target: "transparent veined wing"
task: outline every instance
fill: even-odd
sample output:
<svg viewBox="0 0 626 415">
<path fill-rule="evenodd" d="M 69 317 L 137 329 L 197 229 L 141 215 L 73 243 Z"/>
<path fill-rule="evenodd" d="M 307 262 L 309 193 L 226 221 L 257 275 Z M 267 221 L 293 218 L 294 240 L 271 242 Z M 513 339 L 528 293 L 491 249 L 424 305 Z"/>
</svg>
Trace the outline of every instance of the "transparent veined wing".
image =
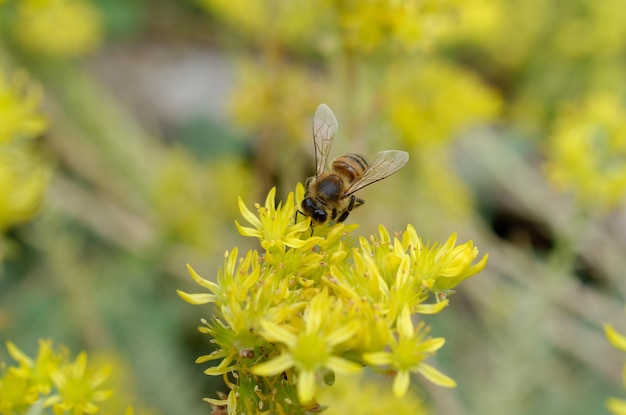
<svg viewBox="0 0 626 415">
<path fill-rule="evenodd" d="M 338 123 L 332 111 L 327 105 L 322 103 L 317 108 L 313 120 L 313 135 L 315 151 L 316 170 L 316 174 L 318 177 L 324 172 L 330 149 L 334 135 L 338 127 Z"/>
<path fill-rule="evenodd" d="M 409 158 L 409 154 L 406 152 L 398 150 L 390 150 L 379 152 L 370 165 L 365 171 L 360 179 L 354 181 L 347 189 L 343 197 L 349 196 L 360 189 L 371 184 L 381 180 L 393 174 L 402 168 L 407 162 Z"/>
</svg>

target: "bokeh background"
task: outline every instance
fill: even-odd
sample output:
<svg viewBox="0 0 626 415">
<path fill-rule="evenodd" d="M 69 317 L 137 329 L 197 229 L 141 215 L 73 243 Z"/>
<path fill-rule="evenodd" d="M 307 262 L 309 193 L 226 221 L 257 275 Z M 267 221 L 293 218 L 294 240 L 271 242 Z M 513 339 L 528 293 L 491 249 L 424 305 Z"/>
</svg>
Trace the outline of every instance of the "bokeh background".
<svg viewBox="0 0 626 415">
<path fill-rule="evenodd" d="M 184 265 L 190 262 L 205 278 L 217 274 L 227 248 L 254 249 L 257 241 L 238 236 L 233 221 L 239 218 L 237 196 L 249 205 L 262 200 L 273 185 L 282 199 L 315 170 L 310 120 L 318 103 L 325 102 L 334 110 L 340 124 L 331 156 L 351 150 L 371 157 L 383 149 L 404 149 L 412 156 L 407 166 L 396 175 L 359 193 L 367 202 L 347 219 L 360 225 L 357 234 L 371 235 L 380 223 L 393 231 L 412 223 L 425 240 L 442 241 L 457 231 L 460 243 L 471 239 L 490 259 L 485 271 L 460 285 L 447 310 L 428 319 L 434 334 L 448 339 L 434 364 L 460 383 L 455 390 L 440 389 L 425 383 L 414 391 L 434 414 L 603 414 L 608 396 L 626 396 L 621 377 L 624 356 L 608 344 L 601 326 L 606 322 L 625 332 L 626 258 L 626 105 L 626 10 L 620 0 L 229 0 L 5 0 L 0 2 L 0 201 L 2 271 L 0 275 L 0 341 L 11 340 L 32 356 L 41 337 L 114 365 L 115 405 L 133 404 L 137 414 L 199 414 L 212 412 L 202 397 L 215 397 L 221 383 L 202 374 L 194 359 L 210 350 L 209 339 L 196 332 L 200 320 L 211 312 L 183 303 L 174 290 L 196 291 Z M 3 345 L 0 361 L 11 361 Z"/>
</svg>

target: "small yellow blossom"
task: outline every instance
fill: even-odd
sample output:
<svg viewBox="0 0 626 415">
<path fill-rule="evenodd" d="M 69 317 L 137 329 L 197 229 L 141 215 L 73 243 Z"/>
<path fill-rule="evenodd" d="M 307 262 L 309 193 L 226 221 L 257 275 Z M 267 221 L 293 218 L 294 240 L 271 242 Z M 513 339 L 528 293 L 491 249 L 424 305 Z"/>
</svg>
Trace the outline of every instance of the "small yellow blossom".
<svg viewBox="0 0 626 415">
<path fill-rule="evenodd" d="M 407 394 L 403 398 L 399 398 L 392 394 L 382 382 L 377 382 L 371 376 L 356 378 L 352 376 L 344 376 L 338 375 L 334 384 L 330 387 L 326 387 L 321 390 L 319 396 L 320 403 L 327 408 L 323 414 L 332 415 L 342 415 L 352 413 L 360 415 L 378 415 L 383 414 L 406 415 L 428 415 L 426 404 L 415 394 Z"/>
<path fill-rule="evenodd" d="M 609 324 L 605 324 L 603 329 L 608 340 L 613 346 L 626 353 L 626 336 L 618 332 Z M 614 415 L 626 415 L 626 400 L 613 397 L 611 397 L 606 400 L 605 404 L 608 410 Z M 622 382 L 625 389 L 626 387 L 626 364 L 623 365 L 622 372 Z"/>
<path fill-rule="evenodd" d="M 50 393 L 52 382 L 49 375 L 49 368 L 57 366 L 67 357 L 67 351 L 63 349 L 54 353 L 52 346 L 52 342 L 49 340 L 39 340 L 39 352 L 35 361 L 34 361 L 24 353 L 12 342 L 8 341 L 6 345 L 11 357 L 18 362 L 19 366 L 11 368 L 10 370 L 24 379 L 29 379 L 34 390 L 38 393 L 45 395 Z"/>
<path fill-rule="evenodd" d="M 68 350 L 60 346 L 54 351 L 51 340 L 39 340 L 39 353 L 35 359 L 31 358 L 10 341 L 6 344 L 10 355 L 19 365 L 7 367 L 5 363 L 0 362 L 0 414 L 18 414 L 29 413 L 37 408 L 42 412 L 45 408 L 51 408 L 54 414 L 59 415 L 68 413 L 79 414 L 94 414 L 100 410 L 100 404 L 111 396 L 112 391 L 101 389 L 109 374 L 109 367 L 104 366 L 98 367 L 88 366 L 86 353 L 80 353 L 74 361 L 70 360 Z"/>
<path fill-rule="evenodd" d="M 50 375 L 59 394 L 50 399 L 55 414 L 62 414 L 68 411 L 78 414 L 93 414 L 98 412 L 98 403 L 108 399 L 113 394 L 113 390 L 103 390 L 99 389 L 109 376 L 110 368 L 104 367 L 94 371 L 87 366 L 87 353 L 81 352 L 78 356 L 75 362 L 68 365 L 63 365 L 55 370 L 51 371 Z"/>
<path fill-rule="evenodd" d="M 29 80 L 27 76 L 24 72 L 16 72 L 8 79 L 0 70 L 0 114 L 2 114 L 0 121 L 0 145 L 5 144 L 10 141 L 15 139 L 36 137 L 43 132 L 46 126 L 46 121 L 40 112 L 39 108 L 43 98 L 43 94 L 39 85 Z"/>
<path fill-rule="evenodd" d="M 333 354 L 333 348 L 352 337 L 360 327 L 354 321 L 327 333 L 325 329 L 329 309 L 342 306 L 339 304 L 334 304 L 327 294 L 323 294 L 314 298 L 305 312 L 303 319 L 305 323 L 304 330 L 299 333 L 295 334 L 284 328 L 267 321 L 261 322 L 263 329 L 262 335 L 269 341 L 284 343 L 287 347 L 287 351 L 275 358 L 255 366 L 252 370 L 254 374 L 267 376 L 278 374 L 292 367 L 296 367 L 298 371 L 298 382 L 297 386 L 298 396 L 302 404 L 311 401 L 315 394 L 315 376 L 319 369 L 326 368 L 339 373 L 355 373 L 361 370 L 360 365 Z"/>
<path fill-rule="evenodd" d="M 562 110 L 554 126 L 553 133 L 547 144 L 546 153 L 548 159 L 545 167 L 548 176 L 559 189 L 572 192 L 582 206 L 601 208 L 609 208 L 624 201 L 624 189 L 626 189 L 626 120 L 626 108 L 619 97 L 613 94 L 597 94 L 578 106 L 571 105 Z"/>
<path fill-rule="evenodd" d="M 241 226 L 237 221 L 236 224 L 237 228 L 242 235 L 256 237 L 260 240 L 264 249 L 269 250 L 273 247 L 279 247 L 281 250 L 285 247 L 297 248 L 303 246 L 305 242 L 298 237 L 308 230 L 310 225 L 308 221 L 294 222 L 294 217 L 296 210 L 293 193 L 288 196 L 287 200 L 283 206 L 282 202 L 276 206 L 275 201 L 276 188 L 272 188 L 267 196 L 264 206 L 256 204 L 255 207 L 258 213 L 258 217 L 253 214 L 245 205 L 243 201 L 239 197 L 239 204 L 240 210 L 245 219 L 253 226 L 253 228 Z"/>
<path fill-rule="evenodd" d="M 441 386 L 450 387 L 456 387 L 456 382 L 438 371 L 433 367 L 423 362 L 424 359 L 434 354 L 446 341 L 442 338 L 425 338 L 427 331 L 423 322 L 416 327 L 412 324 L 409 308 L 405 307 L 398 318 L 397 326 L 398 330 L 398 339 L 391 342 L 389 352 L 383 351 L 364 354 L 365 361 L 374 365 L 390 365 L 396 372 L 392 390 L 396 397 L 403 397 L 406 393 L 410 383 L 410 372 L 420 373 L 430 381 Z"/>
<path fill-rule="evenodd" d="M 608 398 L 606 402 L 606 406 L 609 411 L 614 415 L 626 415 L 626 400 L 619 399 L 615 398 Z"/>
<path fill-rule="evenodd" d="M 0 233 L 15 225 L 30 219 L 36 212 L 40 204 L 49 175 L 49 167 L 43 162 L 32 144 L 31 140 L 43 132 L 47 122 L 38 110 L 42 99 L 42 91 L 36 83 L 31 82 L 23 72 L 17 72 L 8 80 L 0 70 L 0 130 L 0 192 L 3 196 L 0 200 Z"/>
<path fill-rule="evenodd" d="M 209 163 L 198 162 L 188 151 L 174 147 L 165 152 L 159 163 L 160 167 L 151 184 L 150 200 L 154 211 L 158 216 L 159 229 L 166 240 L 182 241 L 201 250 L 213 250 L 216 239 L 214 235 L 220 232 L 224 224 L 221 220 L 226 219 L 229 227 L 234 216 L 229 218 L 228 213 L 234 214 L 236 210 L 236 196 L 243 194 L 249 187 L 249 172 L 238 159 L 213 160 Z M 227 213 L 225 215 L 206 215 L 207 211 Z M 231 180 L 222 180 L 227 176 Z"/>
<path fill-rule="evenodd" d="M 445 244 L 425 246 L 413 227 L 409 225 L 403 236 L 403 245 L 408 249 L 411 260 L 415 267 L 415 273 L 418 279 L 432 292 L 436 294 L 447 294 L 462 281 L 476 274 L 485 268 L 488 258 L 487 254 L 477 263 L 471 264 L 478 256 L 478 249 L 469 241 L 461 245 L 455 246 L 457 238 L 456 234 L 452 234 Z"/>
<path fill-rule="evenodd" d="M 496 119 L 502 105 L 501 100 L 495 91 L 475 76 L 468 72 L 443 62 L 433 61 L 424 62 L 400 61 L 388 73 L 389 78 L 385 83 L 385 93 L 389 104 L 387 109 L 392 125 L 408 143 L 418 145 L 421 151 L 432 149 L 450 142 L 461 129 Z"/>
<path fill-rule="evenodd" d="M 13 28 L 14 35 L 23 47 L 34 52 L 57 57 L 74 57 L 81 56 L 92 51 L 99 46 L 103 38 L 103 26 L 102 17 L 98 9 L 89 0 L 21 0 L 19 5 Z"/>
<path fill-rule="evenodd" d="M 339 21 L 335 24 L 340 28 L 340 38 L 344 48 L 352 52 L 359 52 L 367 54 L 382 50 L 398 50 L 404 53 L 414 51 L 421 48 L 429 47 L 437 37 L 441 36 L 453 22 L 454 14 L 457 7 L 454 0 L 423 1 L 419 2 L 408 0 L 391 1 L 373 0 L 350 2 L 334 0 L 329 1 Z"/>
<path fill-rule="evenodd" d="M 41 161 L 31 147 L 26 144 L 18 143 L 7 146 L 0 146 L 0 192 L 3 196 L 0 200 L 0 232 L 29 219 L 38 211 L 50 173 L 48 167 Z"/>
</svg>

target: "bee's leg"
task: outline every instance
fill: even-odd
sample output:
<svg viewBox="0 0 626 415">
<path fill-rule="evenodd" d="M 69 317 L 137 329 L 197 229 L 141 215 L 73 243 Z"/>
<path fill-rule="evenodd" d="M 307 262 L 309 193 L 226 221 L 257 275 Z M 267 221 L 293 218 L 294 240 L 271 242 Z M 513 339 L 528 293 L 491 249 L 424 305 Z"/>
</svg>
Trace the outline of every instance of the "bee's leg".
<svg viewBox="0 0 626 415">
<path fill-rule="evenodd" d="M 355 206 L 356 200 L 357 200 L 355 196 L 353 194 L 350 198 L 350 200 L 349 204 L 346 209 L 340 216 L 337 222 L 343 222 L 349 215 L 349 214 Z M 362 199 L 357 199 L 360 200 Z"/>
<path fill-rule="evenodd" d="M 348 210 L 347 210 L 343 212 L 337 220 L 338 223 L 343 222 L 349 215 L 350 211 Z"/>
<path fill-rule="evenodd" d="M 299 214 L 306 218 L 308 216 L 303 213 L 303 212 L 298 209 L 297 209 L 295 214 L 294 217 L 294 224 L 297 224 L 298 220 L 298 214 Z"/>
<path fill-rule="evenodd" d="M 336 208 L 333 208 L 331 214 L 331 220 L 334 220 L 336 218 L 338 213 Z"/>
<path fill-rule="evenodd" d="M 359 206 L 363 204 L 365 200 L 358 198 L 356 198 L 353 194 L 350 199 L 349 205 L 347 206 L 346 210 L 342 213 L 337 221 L 338 222 L 342 222 L 346 220 L 349 215 L 349 214 L 354 208 Z"/>
</svg>

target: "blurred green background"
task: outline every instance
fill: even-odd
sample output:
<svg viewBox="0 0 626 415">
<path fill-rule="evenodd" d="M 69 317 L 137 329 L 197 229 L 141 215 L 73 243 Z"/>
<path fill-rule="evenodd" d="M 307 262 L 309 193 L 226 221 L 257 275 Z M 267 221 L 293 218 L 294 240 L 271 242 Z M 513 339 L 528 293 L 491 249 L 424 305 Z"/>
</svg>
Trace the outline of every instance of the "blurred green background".
<svg viewBox="0 0 626 415">
<path fill-rule="evenodd" d="M 420 393 L 433 414 L 602 414 L 607 397 L 626 395 L 620 376 L 625 357 L 609 345 L 601 328 L 606 322 L 625 332 L 626 258 L 626 105 L 626 10 L 620 0 L 295 0 L 289 1 L 5 0 L 0 5 L 0 142 L 14 156 L 0 159 L 1 210 L 0 336 L 34 356 L 38 338 L 46 338 L 116 363 L 117 400 L 134 403 L 137 413 L 198 414 L 212 411 L 202 397 L 215 397 L 221 381 L 204 376 L 194 358 L 211 350 L 209 339 L 195 331 L 200 319 L 211 312 L 183 303 L 174 290 L 196 291 L 184 268 L 187 262 L 207 278 L 216 274 L 227 248 L 254 249 L 257 242 L 237 235 L 233 220 L 238 219 L 237 196 L 249 206 L 262 200 L 273 185 L 281 199 L 315 171 L 310 119 L 320 101 L 330 105 L 340 124 L 330 157 L 349 151 L 372 157 L 383 149 L 403 149 L 412 155 L 408 165 L 396 175 L 359 193 L 367 201 L 347 221 L 360 224 L 357 234 L 370 236 L 380 224 L 397 231 L 412 223 L 424 240 L 441 241 L 457 231 L 460 243 L 470 239 L 490 258 L 486 271 L 462 284 L 444 313 L 427 317 L 435 335 L 448 339 L 435 364 L 459 383 L 458 389 L 446 390 L 424 384 Z M 11 95 L 30 100 L 29 119 L 10 135 Z M 18 193 L 28 187 L 28 203 L 16 203 Z M 3 172 L 18 164 L 20 174 Z M 0 361 L 11 361 L 3 346 Z"/>
</svg>

